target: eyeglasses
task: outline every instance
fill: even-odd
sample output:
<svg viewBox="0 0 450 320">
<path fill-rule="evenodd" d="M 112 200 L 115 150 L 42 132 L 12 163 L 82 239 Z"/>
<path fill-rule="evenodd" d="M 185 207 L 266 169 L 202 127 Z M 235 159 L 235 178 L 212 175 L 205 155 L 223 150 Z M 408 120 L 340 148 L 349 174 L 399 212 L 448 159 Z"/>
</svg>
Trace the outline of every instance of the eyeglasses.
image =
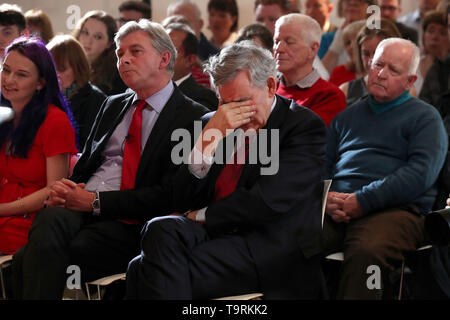
<svg viewBox="0 0 450 320">
<path fill-rule="evenodd" d="M 387 11 L 394 11 L 398 10 L 398 7 L 386 5 L 387 6 L 383 6 L 379 7 L 382 9 L 380 10 Z"/>
</svg>

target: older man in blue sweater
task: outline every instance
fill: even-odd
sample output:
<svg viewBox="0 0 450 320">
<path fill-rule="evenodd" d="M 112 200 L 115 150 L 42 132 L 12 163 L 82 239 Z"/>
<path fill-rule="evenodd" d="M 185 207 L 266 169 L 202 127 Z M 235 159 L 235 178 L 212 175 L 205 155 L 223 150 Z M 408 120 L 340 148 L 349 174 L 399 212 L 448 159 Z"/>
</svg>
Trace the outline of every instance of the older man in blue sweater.
<svg viewBox="0 0 450 320">
<path fill-rule="evenodd" d="M 337 299 L 382 299 L 387 276 L 403 258 L 406 252 L 415 250 L 424 239 L 423 215 L 430 211 L 437 192 L 435 183 L 443 165 L 447 150 L 447 135 L 439 113 L 430 105 L 410 96 L 409 91 L 417 78 L 416 73 L 419 60 L 419 50 L 412 42 L 397 38 L 391 38 L 380 43 L 374 56 L 368 80 L 369 97 L 339 114 L 330 125 L 327 150 L 327 177 L 333 179 L 332 187 L 327 199 L 324 241 L 327 249 L 338 246 L 345 252 L 337 295 Z M 381 281 L 369 278 L 375 271 L 380 270 Z"/>
</svg>

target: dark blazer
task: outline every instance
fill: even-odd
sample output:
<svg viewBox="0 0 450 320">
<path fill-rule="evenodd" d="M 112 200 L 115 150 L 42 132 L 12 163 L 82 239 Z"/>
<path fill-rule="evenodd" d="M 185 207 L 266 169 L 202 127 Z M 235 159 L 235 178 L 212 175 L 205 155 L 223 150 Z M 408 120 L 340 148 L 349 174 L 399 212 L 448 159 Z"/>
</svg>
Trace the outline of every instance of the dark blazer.
<svg viewBox="0 0 450 320">
<path fill-rule="evenodd" d="M 205 179 L 197 179 L 190 173 L 187 164 L 181 167 L 175 179 L 174 199 L 179 210 L 207 208 L 205 226 L 209 235 L 213 238 L 231 234 L 241 235 L 247 243 L 256 267 L 264 294 L 268 299 L 302 298 L 306 299 L 317 298 L 320 291 L 320 267 L 314 257 L 314 263 L 307 259 L 320 253 L 321 215 L 321 208 L 323 189 L 322 178 L 324 173 L 325 157 L 326 128 L 322 120 L 309 109 L 299 106 L 293 101 L 277 96 L 277 103 L 268 120 L 265 129 L 279 129 L 279 171 L 274 175 L 261 175 L 260 170 L 264 166 L 259 162 L 255 164 L 245 164 L 236 189 L 232 194 L 216 202 L 213 201 L 215 183 L 224 165 L 214 163 Z M 269 151 L 271 145 L 268 138 Z"/>
<path fill-rule="evenodd" d="M 171 197 L 171 188 L 167 186 L 171 180 L 173 174 L 179 166 L 174 164 L 171 159 L 171 150 L 179 141 L 170 141 L 173 130 L 180 128 L 192 129 L 195 120 L 199 120 L 209 110 L 187 98 L 176 88 L 165 106 L 154 126 L 143 151 L 136 175 L 135 188 L 131 190 L 100 192 L 101 216 L 106 219 L 115 219 L 120 218 L 135 219 L 144 222 L 156 216 L 173 213 Z M 135 95 L 134 91 L 121 94 L 107 98 L 102 106 L 86 144 L 83 154 L 75 166 L 71 179 L 78 183 L 87 181 L 103 163 L 102 153 L 110 137 L 128 109 L 132 104 Z"/>
<path fill-rule="evenodd" d="M 212 111 L 217 110 L 218 104 L 218 99 L 215 93 L 211 90 L 202 85 L 198 84 L 194 79 L 191 74 L 188 78 L 179 85 L 179 89 L 188 97 L 197 102 L 203 105 Z"/>
<path fill-rule="evenodd" d="M 81 88 L 72 96 L 68 99 L 69 105 L 76 122 L 78 139 L 77 145 L 80 152 L 83 150 L 85 143 L 92 128 L 93 124 L 102 104 L 106 98 L 106 96 L 100 89 L 88 83 Z"/>
<path fill-rule="evenodd" d="M 200 60 L 204 61 L 208 59 L 209 57 L 214 55 L 220 52 L 220 49 L 219 49 L 215 46 L 208 40 L 207 39 L 203 33 L 200 33 L 200 38 L 198 48 L 198 55 L 200 59 Z"/>
<path fill-rule="evenodd" d="M 417 45 L 419 44 L 418 40 L 418 32 L 414 29 L 402 23 L 394 21 L 396 22 L 394 22 L 402 37 L 403 38 L 411 41 Z"/>
</svg>

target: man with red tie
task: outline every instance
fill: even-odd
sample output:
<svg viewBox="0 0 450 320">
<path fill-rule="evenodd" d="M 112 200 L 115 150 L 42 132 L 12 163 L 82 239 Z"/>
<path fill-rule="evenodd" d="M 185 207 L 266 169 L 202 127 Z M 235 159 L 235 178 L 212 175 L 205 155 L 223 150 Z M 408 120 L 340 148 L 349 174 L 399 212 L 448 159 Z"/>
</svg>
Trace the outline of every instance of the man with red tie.
<svg viewBox="0 0 450 320">
<path fill-rule="evenodd" d="M 88 281 L 108 275 L 124 272 L 129 261 L 138 254 L 142 223 L 156 216 L 163 215 L 173 212 L 170 181 L 178 166 L 171 161 L 171 151 L 175 144 L 170 137 L 175 129 L 191 129 L 196 121 L 209 110 L 184 96 L 171 80 L 177 51 L 162 25 L 143 19 L 138 22 L 129 22 L 121 27 L 115 38 L 119 72 L 123 80 L 132 91 L 119 95 L 109 97 L 102 106 L 94 124 L 82 155 L 74 169 L 70 180 L 64 179 L 51 186 L 51 195 L 46 202 L 47 208 L 38 213 L 29 234 L 29 243 L 14 256 L 13 268 L 17 298 L 32 299 L 61 299 L 67 278 L 66 267 L 72 264 L 80 267 L 82 281 Z"/>
<path fill-rule="evenodd" d="M 210 58 L 205 67 L 220 98 L 219 109 L 201 119 L 207 121 L 190 154 L 190 161 L 180 168 L 174 180 L 174 202 L 179 214 L 155 218 L 149 221 L 142 230 L 141 254 L 130 262 L 127 273 L 127 299 L 206 299 L 261 291 L 267 299 L 281 299 L 296 298 L 313 299 L 321 297 L 321 272 L 319 256 L 320 251 L 322 178 L 324 172 L 326 128 L 322 120 L 309 109 L 299 106 L 295 102 L 276 95 L 276 64 L 270 52 L 246 42 L 226 46 L 218 55 Z M 278 160 L 278 167 L 272 172 L 265 171 L 270 164 L 260 158 L 267 150 L 273 162 Z M 249 139 L 239 138 L 242 134 Z"/>
</svg>

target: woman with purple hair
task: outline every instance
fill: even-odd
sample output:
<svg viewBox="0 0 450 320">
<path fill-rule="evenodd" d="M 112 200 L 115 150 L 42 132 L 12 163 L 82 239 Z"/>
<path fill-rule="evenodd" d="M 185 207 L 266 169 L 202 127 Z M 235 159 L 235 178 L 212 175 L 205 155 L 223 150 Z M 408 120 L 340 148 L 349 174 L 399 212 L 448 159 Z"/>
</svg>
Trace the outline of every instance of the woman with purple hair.
<svg viewBox="0 0 450 320">
<path fill-rule="evenodd" d="M 54 65 L 51 55 L 42 42 L 36 38 L 18 38 L 7 48 L 1 75 L 1 91 L 0 104 L 14 109 L 15 118 L 0 125 L 0 254 L 12 254 L 27 242 L 28 232 L 35 214 L 43 205 L 50 192 L 48 187 L 55 181 L 68 176 L 69 155 L 76 153 L 75 133 L 70 120 L 71 116 L 60 90 Z"/>
</svg>

